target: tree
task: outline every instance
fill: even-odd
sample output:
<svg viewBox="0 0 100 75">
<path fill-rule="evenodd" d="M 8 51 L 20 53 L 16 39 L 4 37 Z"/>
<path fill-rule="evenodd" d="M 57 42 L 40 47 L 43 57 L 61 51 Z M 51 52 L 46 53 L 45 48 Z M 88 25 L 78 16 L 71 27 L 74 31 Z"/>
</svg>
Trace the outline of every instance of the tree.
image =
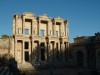
<svg viewBox="0 0 100 75">
<path fill-rule="evenodd" d="M 2 37 L 2 39 L 6 39 L 12 36 L 6 35 L 2 35 L 1 39 Z"/>
</svg>

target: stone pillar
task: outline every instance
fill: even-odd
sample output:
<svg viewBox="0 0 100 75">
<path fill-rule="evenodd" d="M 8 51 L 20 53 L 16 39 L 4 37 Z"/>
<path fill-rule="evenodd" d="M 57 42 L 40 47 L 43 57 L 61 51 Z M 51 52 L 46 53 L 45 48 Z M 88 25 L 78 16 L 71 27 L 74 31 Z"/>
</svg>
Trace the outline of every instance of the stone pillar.
<svg viewBox="0 0 100 75">
<path fill-rule="evenodd" d="M 62 54 L 62 61 L 65 61 L 64 50 L 64 39 L 62 37 L 62 46 L 61 44 L 62 48 L 61 46 Z"/>
<path fill-rule="evenodd" d="M 50 21 L 48 21 L 47 29 L 48 27 L 47 31 L 48 30 L 47 36 L 48 35 L 50 35 Z"/>
<path fill-rule="evenodd" d="M 56 36 L 56 22 L 54 22 L 54 36 Z"/>
<path fill-rule="evenodd" d="M 39 56 L 38 54 L 39 57 L 39 60 L 41 60 L 41 42 L 39 40 L 38 46 L 39 46 L 38 52 Z"/>
<path fill-rule="evenodd" d="M 64 62 L 65 60 L 65 48 L 64 39 L 62 39 L 62 58 Z"/>
<path fill-rule="evenodd" d="M 48 57 L 48 61 L 50 61 L 50 42 L 48 42 L 48 51 L 47 55 Z"/>
<path fill-rule="evenodd" d="M 24 30 L 25 22 L 25 18 L 23 16 L 22 23 L 22 28 L 23 26 L 22 32 L 24 36 Z"/>
<path fill-rule="evenodd" d="M 13 18 L 13 36 L 15 34 L 16 26 L 16 20 L 17 19 Z"/>
<path fill-rule="evenodd" d="M 29 45 L 29 61 L 31 61 L 32 55 L 32 49 L 31 51 L 32 47 L 31 49 L 32 45 L 32 40 L 30 38 Z"/>
<path fill-rule="evenodd" d="M 56 51 L 57 53 L 56 46 L 56 42 L 54 42 L 54 59 L 56 62 L 56 53 L 57 55 Z"/>
<path fill-rule="evenodd" d="M 64 62 L 65 60 L 65 44 L 63 40 L 63 50 Z"/>
<path fill-rule="evenodd" d="M 24 64 L 25 60 L 25 56 L 24 45 L 24 41 L 23 39 L 23 44 L 22 55 L 22 59 L 23 57 L 22 61 Z"/>
<path fill-rule="evenodd" d="M 47 42 L 45 42 L 45 60 L 47 60 Z"/>
<path fill-rule="evenodd" d="M 18 30 L 17 26 L 18 22 L 18 18 L 16 16 L 15 23 L 15 34 L 18 34 Z"/>
<path fill-rule="evenodd" d="M 58 61 L 60 58 L 60 42 L 58 42 Z"/>
<path fill-rule="evenodd" d="M 14 55 L 15 51 L 15 45 L 14 38 L 11 39 L 11 43 L 10 48 L 11 46 L 10 52 L 13 56 L 14 57 L 15 57 L 15 53 Z"/>
<path fill-rule="evenodd" d="M 59 26 L 59 36 L 63 35 L 62 34 L 61 27 L 61 23 Z"/>
<path fill-rule="evenodd" d="M 15 53 L 15 58 L 17 61 L 17 40 L 15 40 L 15 50 L 14 55 Z"/>
<path fill-rule="evenodd" d="M 69 28 L 68 23 L 66 24 L 67 28 L 66 26 L 67 30 L 65 31 L 67 31 L 67 35 L 69 38 Z"/>
<path fill-rule="evenodd" d="M 40 35 L 40 22 L 42 21 L 38 20 L 38 35 Z"/>
<path fill-rule="evenodd" d="M 60 27 L 60 36 L 63 36 L 64 32 L 63 22 L 61 22 Z"/>
<path fill-rule="evenodd" d="M 50 55 L 50 62 L 52 62 L 53 55 L 52 50 L 52 43 L 48 44 L 50 45 L 50 53 L 49 51 Z"/>
<path fill-rule="evenodd" d="M 66 45 L 67 45 L 66 48 L 67 49 L 66 52 L 67 52 L 66 59 L 69 60 L 69 42 L 67 42 Z"/>
</svg>

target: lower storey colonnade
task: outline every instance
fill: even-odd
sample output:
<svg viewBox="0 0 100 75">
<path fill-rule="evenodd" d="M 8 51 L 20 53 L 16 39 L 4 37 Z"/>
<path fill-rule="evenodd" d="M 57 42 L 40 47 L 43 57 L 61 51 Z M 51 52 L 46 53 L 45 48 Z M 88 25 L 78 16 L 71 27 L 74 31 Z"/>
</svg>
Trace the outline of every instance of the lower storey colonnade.
<svg viewBox="0 0 100 75">
<path fill-rule="evenodd" d="M 45 61 L 50 62 L 54 61 L 52 62 L 57 61 L 65 61 L 67 57 L 68 47 L 68 43 L 66 42 L 62 42 L 64 43 L 60 42 L 60 43 L 55 41 L 46 42 L 42 42 L 38 40 L 33 41 L 35 42 L 31 41 L 30 41 L 19 40 L 15 41 L 15 48 L 14 53 L 15 59 L 19 62 L 17 63 L 27 62 L 38 61 L 36 62 L 41 61 Z"/>
</svg>

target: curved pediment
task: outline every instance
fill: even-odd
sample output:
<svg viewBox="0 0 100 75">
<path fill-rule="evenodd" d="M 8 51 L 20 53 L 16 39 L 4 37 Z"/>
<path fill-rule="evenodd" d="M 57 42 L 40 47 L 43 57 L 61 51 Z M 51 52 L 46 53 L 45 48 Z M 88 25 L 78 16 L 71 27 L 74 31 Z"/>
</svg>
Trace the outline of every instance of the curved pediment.
<svg viewBox="0 0 100 75">
<path fill-rule="evenodd" d="M 63 21 L 63 19 L 58 16 L 57 18 L 54 18 L 54 20 L 59 21 Z"/>
<path fill-rule="evenodd" d="M 41 18 L 48 19 L 50 18 L 46 15 L 48 14 L 44 14 L 38 17 Z"/>
</svg>

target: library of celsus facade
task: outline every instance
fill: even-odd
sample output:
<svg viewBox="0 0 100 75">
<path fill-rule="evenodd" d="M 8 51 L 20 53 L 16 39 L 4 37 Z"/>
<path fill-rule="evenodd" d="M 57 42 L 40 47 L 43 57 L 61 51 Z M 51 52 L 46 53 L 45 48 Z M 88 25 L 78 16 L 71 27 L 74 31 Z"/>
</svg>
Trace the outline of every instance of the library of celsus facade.
<svg viewBox="0 0 100 75">
<path fill-rule="evenodd" d="M 63 20 L 63 19 L 59 17 L 55 18 L 51 18 L 49 17 L 45 14 L 37 17 L 32 13 L 27 12 L 25 13 L 21 14 L 23 15 L 17 15 L 19 14 L 14 15 L 13 20 L 13 30 L 12 47 L 12 51 L 13 49 L 12 53 L 15 58 L 16 59 L 18 63 L 28 62 L 35 61 L 44 61 L 48 62 L 55 61 L 67 61 L 65 60 L 69 57 L 68 56 L 69 40 L 68 23 L 68 21 L 67 20 Z"/>
</svg>

